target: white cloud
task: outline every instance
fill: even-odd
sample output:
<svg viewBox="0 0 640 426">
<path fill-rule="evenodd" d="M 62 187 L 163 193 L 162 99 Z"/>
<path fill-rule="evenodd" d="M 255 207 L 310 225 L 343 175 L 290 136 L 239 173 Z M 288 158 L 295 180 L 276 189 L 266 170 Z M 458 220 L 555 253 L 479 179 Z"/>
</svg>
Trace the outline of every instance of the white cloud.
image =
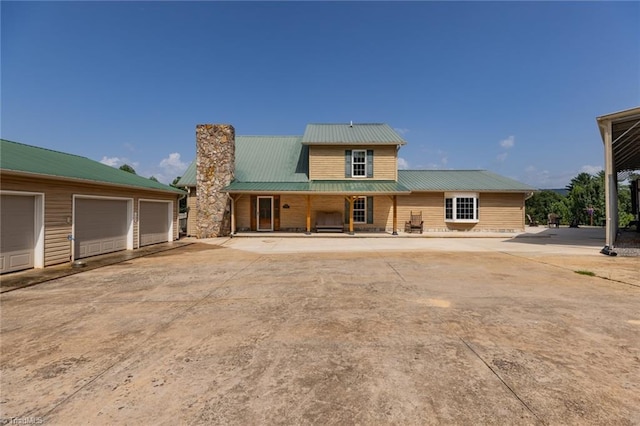
<svg viewBox="0 0 640 426">
<path fill-rule="evenodd" d="M 445 166 L 448 162 L 448 157 L 446 152 L 442 150 L 438 150 L 436 154 L 440 157 L 440 161 L 441 165 Z"/>
<path fill-rule="evenodd" d="M 100 162 L 106 165 L 117 168 L 125 164 L 129 165 L 135 169 L 139 166 L 139 162 L 132 162 L 129 158 L 121 157 L 110 157 L 104 156 Z"/>
<path fill-rule="evenodd" d="M 120 158 L 116 157 L 109 157 L 103 156 L 102 160 L 100 160 L 100 163 L 113 167 L 117 167 L 118 165 L 123 164 L 122 160 Z"/>
<path fill-rule="evenodd" d="M 507 138 L 503 140 L 499 143 L 502 148 L 507 149 L 511 148 L 514 146 L 515 142 L 515 137 L 512 135 Z"/>
<path fill-rule="evenodd" d="M 409 165 L 408 161 L 403 158 L 399 157 L 398 156 L 397 163 L 398 169 L 402 169 L 404 170 L 409 169 Z"/>
<path fill-rule="evenodd" d="M 585 165 L 580 168 L 580 173 L 587 173 L 593 175 L 595 175 L 599 173 L 603 168 L 602 166 L 592 165 Z"/>
<path fill-rule="evenodd" d="M 175 152 L 169 154 L 168 157 L 162 159 L 156 167 L 147 174 L 150 176 L 154 176 L 159 182 L 167 184 L 171 183 L 177 176 L 181 176 L 187 168 L 189 164 L 182 161 L 179 153 Z"/>
<path fill-rule="evenodd" d="M 395 131 L 401 135 L 404 135 L 409 132 L 409 129 L 405 128 L 394 128 Z"/>
<path fill-rule="evenodd" d="M 496 157 L 497 159 L 497 161 L 502 163 L 503 162 L 507 159 L 509 153 L 505 152 L 500 154 Z"/>
<path fill-rule="evenodd" d="M 159 166 L 167 171 L 172 172 L 176 172 L 180 173 L 184 171 L 189 165 L 181 161 L 181 154 L 177 153 L 170 153 L 168 157 L 161 160 Z"/>
</svg>

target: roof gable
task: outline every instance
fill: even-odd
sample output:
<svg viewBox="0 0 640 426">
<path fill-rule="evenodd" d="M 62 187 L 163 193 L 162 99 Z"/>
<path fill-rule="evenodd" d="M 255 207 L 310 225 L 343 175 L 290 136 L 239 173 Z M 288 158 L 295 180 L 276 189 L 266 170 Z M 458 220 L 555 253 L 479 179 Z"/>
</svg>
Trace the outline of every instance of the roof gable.
<svg viewBox="0 0 640 426">
<path fill-rule="evenodd" d="M 383 123 L 370 123 L 358 124 L 354 123 L 352 124 L 308 124 L 302 139 L 302 144 L 309 145 L 325 144 L 332 145 L 405 145 L 406 141 L 388 125 Z"/>
<path fill-rule="evenodd" d="M 484 170 L 398 170 L 398 182 L 412 191 L 485 191 L 508 192 L 525 192 L 536 191 L 536 189 L 512 179 Z"/>
<path fill-rule="evenodd" d="M 183 193 L 181 190 L 98 162 L 84 157 L 1 139 L 0 169 L 10 171 L 46 176 L 78 180 L 90 181 L 98 183 L 125 186 L 170 192 Z"/>
</svg>

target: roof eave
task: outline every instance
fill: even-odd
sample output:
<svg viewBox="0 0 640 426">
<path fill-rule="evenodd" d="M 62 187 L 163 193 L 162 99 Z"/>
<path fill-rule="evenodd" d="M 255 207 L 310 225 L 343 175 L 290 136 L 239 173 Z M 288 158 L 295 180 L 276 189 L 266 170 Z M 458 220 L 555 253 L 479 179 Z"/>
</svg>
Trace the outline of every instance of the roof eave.
<svg viewBox="0 0 640 426">
<path fill-rule="evenodd" d="M 0 173 L 5 174 L 12 174 L 17 176 L 38 177 L 43 177 L 51 179 L 55 179 L 65 181 L 77 182 L 103 185 L 108 186 L 131 189 L 132 188 L 142 190 L 165 193 L 166 194 L 173 194 L 177 196 L 185 195 L 188 193 L 176 187 L 175 190 L 166 190 L 158 188 L 150 188 L 133 185 L 121 184 L 95 180 L 61 176 L 39 173 L 20 171 L 9 169 L 0 169 Z"/>
<path fill-rule="evenodd" d="M 640 107 L 636 107 L 629 109 L 620 111 L 600 116 L 596 118 L 603 143 L 605 142 L 605 135 L 606 128 L 609 123 L 613 124 L 615 122 L 619 120 L 624 120 L 624 121 L 636 119 L 640 119 Z"/>
<path fill-rule="evenodd" d="M 346 145 L 356 146 L 360 145 L 365 146 L 403 146 L 407 144 L 406 141 L 380 142 L 374 142 L 370 141 L 366 142 L 336 142 L 332 141 L 322 142 L 318 141 L 304 142 L 304 141 L 300 144 L 311 146 L 311 145 L 332 146 L 348 146 Z"/>
</svg>

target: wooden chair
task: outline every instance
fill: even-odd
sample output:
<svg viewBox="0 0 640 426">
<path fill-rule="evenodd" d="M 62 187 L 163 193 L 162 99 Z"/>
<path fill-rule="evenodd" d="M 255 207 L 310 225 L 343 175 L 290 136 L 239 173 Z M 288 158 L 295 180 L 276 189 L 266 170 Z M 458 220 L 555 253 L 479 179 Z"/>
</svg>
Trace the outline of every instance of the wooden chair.
<svg viewBox="0 0 640 426">
<path fill-rule="evenodd" d="M 423 228 L 422 211 L 416 214 L 414 214 L 411 210 L 410 215 L 410 221 L 405 222 L 405 232 L 413 233 L 413 230 L 419 230 L 423 234 Z"/>
<path fill-rule="evenodd" d="M 560 218 L 557 214 L 553 213 L 549 213 L 548 216 L 548 227 L 550 228 L 553 226 L 557 228 L 559 228 L 560 222 Z"/>
<path fill-rule="evenodd" d="M 530 214 L 526 214 L 527 218 L 529 222 L 529 226 L 534 227 L 540 226 L 539 225 L 537 221 L 538 220 L 533 219 Z"/>
</svg>

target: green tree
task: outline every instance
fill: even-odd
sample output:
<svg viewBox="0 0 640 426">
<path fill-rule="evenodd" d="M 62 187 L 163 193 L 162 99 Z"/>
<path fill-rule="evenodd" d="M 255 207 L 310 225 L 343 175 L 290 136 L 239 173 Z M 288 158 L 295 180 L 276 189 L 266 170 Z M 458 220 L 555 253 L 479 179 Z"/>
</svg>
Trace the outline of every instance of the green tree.
<svg viewBox="0 0 640 426">
<path fill-rule="evenodd" d="M 633 221 L 634 217 L 632 213 L 631 192 L 629 185 L 620 185 L 618 189 L 618 208 L 619 226 L 620 228 L 628 226 L 629 222 Z"/>
<path fill-rule="evenodd" d="M 131 166 L 127 164 L 123 164 L 123 165 L 119 167 L 119 169 L 133 174 L 137 174 L 136 173 L 135 169 Z"/>
<path fill-rule="evenodd" d="M 153 181 L 158 182 L 158 179 L 154 176 L 153 175 L 148 178 Z"/>
<path fill-rule="evenodd" d="M 601 222 L 605 215 L 604 206 L 604 172 L 600 172 L 596 177 L 587 173 L 581 173 L 572 179 L 570 184 L 566 187 L 569 191 L 567 198 L 568 211 L 571 222 L 577 224 L 591 224 L 591 215 L 593 215 L 593 223 L 597 224 Z"/>
<path fill-rule="evenodd" d="M 561 215 L 562 217 L 566 217 L 563 213 L 566 208 L 562 208 L 559 212 L 558 206 L 563 204 L 564 197 L 557 193 L 551 190 L 544 190 L 537 192 L 525 202 L 526 213 L 530 215 L 532 219 L 540 223 L 547 223 L 547 215 L 550 213 L 555 213 Z"/>
</svg>

